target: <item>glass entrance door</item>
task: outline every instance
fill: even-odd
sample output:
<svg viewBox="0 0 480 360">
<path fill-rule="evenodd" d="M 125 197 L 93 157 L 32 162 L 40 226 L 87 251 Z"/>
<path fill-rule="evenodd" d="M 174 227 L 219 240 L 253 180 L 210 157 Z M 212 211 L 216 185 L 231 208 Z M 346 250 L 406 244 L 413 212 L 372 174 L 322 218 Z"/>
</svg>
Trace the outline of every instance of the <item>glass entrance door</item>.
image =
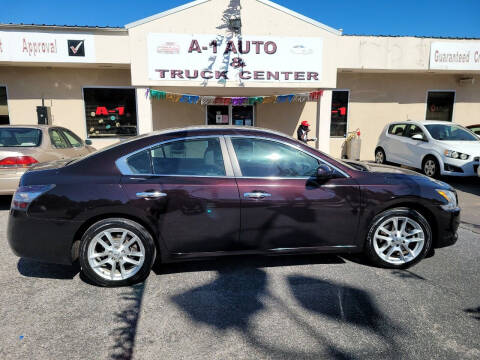
<svg viewBox="0 0 480 360">
<path fill-rule="evenodd" d="M 206 121 L 207 125 L 226 125 L 249 126 L 254 126 L 254 105 L 243 105 L 239 106 L 225 105 L 207 105 L 207 117 Z"/>
</svg>

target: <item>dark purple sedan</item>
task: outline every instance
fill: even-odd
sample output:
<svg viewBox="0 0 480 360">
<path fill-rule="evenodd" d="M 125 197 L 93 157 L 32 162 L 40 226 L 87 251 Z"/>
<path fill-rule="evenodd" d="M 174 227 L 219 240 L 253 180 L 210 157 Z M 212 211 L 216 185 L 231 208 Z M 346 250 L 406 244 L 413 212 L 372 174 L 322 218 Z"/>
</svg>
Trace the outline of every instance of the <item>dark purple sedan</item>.
<svg viewBox="0 0 480 360">
<path fill-rule="evenodd" d="M 460 211 L 455 190 L 448 185 L 413 172 L 383 165 L 339 161 L 280 133 L 253 128 L 221 127 L 200 127 L 169 130 L 137 137 L 74 161 L 61 161 L 38 166 L 24 174 L 12 201 L 8 226 L 8 239 L 13 251 L 19 256 L 47 262 L 70 264 L 78 259 L 85 275 L 95 283 L 105 286 L 127 285 L 144 280 L 148 275 L 154 261 L 169 262 L 227 255 L 248 254 L 347 253 L 364 252 L 374 265 L 392 268 L 405 268 L 419 262 L 432 248 L 452 245 L 456 242 Z"/>
</svg>

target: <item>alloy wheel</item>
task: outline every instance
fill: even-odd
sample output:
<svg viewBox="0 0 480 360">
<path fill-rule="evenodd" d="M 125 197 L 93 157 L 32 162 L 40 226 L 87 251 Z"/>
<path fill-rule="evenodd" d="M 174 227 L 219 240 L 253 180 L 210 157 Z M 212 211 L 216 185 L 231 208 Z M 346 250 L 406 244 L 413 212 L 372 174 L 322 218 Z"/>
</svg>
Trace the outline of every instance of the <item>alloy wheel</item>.
<svg viewBox="0 0 480 360">
<path fill-rule="evenodd" d="M 419 256 L 423 249 L 425 242 L 425 235 L 424 231 L 418 222 L 408 217 L 396 216 L 383 221 L 376 230 L 373 239 L 373 246 L 376 253 L 381 259 L 391 264 L 400 265 L 410 262 Z"/>
<path fill-rule="evenodd" d="M 385 163 L 384 162 L 384 155 L 382 151 L 377 151 L 375 158 L 375 162 L 381 164 Z"/>
<path fill-rule="evenodd" d="M 424 172 L 426 176 L 432 177 L 435 175 L 436 171 L 436 164 L 434 160 L 433 159 L 429 159 L 425 162 L 424 167 Z"/>
<path fill-rule="evenodd" d="M 102 278 L 109 280 L 124 280 L 133 276 L 141 269 L 145 259 L 145 249 L 139 237 L 129 230 L 120 228 L 112 228 L 101 232 L 94 237 L 88 246 L 88 262 L 93 271 Z"/>
</svg>

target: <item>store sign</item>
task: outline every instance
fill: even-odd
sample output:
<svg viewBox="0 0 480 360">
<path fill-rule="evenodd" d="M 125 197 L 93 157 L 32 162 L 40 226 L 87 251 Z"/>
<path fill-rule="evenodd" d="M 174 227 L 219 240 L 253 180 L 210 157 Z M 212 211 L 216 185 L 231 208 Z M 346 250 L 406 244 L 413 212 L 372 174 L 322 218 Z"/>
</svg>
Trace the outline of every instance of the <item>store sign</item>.
<svg viewBox="0 0 480 360">
<path fill-rule="evenodd" d="M 430 69 L 451 70 L 480 70 L 480 41 L 471 41 L 467 42 L 434 42 L 431 44 L 430 59 Z"/>
<path fill-rule="evenodd" d="M 95 62 L 95 55 L 94 36 L 89 34 L 81 34 L 73 33 L 71 34 L 47 32 L 26 32 L 0 31 L 0 61 L 39 62 Z"/>
<path fill-rule="evenodd" d="M 294 82 L 309 83 L 321 81 L 322 65 L 322 50 L 323 42 L 321 38 L 302 38 L 254 36 L 231 37 L 212 35 L 166 34 L 150 33 L 147 40 L 148 44 L 148 71 L 150 80 L 163 81 L 199 81 L 205 84 L 211 81 L 224 82 Z"/>
</svg>

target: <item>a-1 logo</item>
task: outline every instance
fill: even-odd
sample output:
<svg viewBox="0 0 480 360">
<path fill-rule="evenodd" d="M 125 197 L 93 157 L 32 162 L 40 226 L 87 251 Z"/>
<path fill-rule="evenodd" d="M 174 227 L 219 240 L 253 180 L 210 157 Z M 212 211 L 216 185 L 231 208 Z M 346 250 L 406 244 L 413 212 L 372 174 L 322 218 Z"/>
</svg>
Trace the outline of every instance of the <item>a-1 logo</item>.
<svg viewBox="0 0 480 360">
<path fill-rule="evenodd" d="M 120 106 L 115 108 L 111 110 L 108 110 L 107 107 L 101 106 L 97 106 L 95 113 L 95 115 L 110 115 L 112 114 L 121 116 L 124 115 L 125 111 L 125 107 L 124 106 Z"/>
</svg>

